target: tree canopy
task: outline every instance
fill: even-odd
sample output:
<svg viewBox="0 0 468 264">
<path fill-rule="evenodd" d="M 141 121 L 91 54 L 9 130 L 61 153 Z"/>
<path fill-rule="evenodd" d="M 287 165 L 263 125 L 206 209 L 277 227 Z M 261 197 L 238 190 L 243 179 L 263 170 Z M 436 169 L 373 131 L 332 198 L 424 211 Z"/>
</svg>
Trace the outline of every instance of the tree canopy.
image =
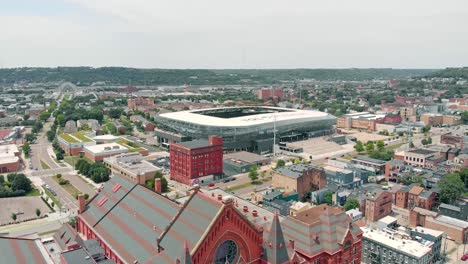
<svg viewBox="0 0 468 264">
<path fill-rule="evenodd" d="M 440 189 L 440 200 L 445 203 L 449 203 L 455 200 L 460 197 L 463 193 L 465 188 L 464 187 L 465 185 L 461 178 L 460 174 L 458 173 L 450 173 L 441 179 L 439 183 L 438 182 L 438 186 Z"/>
<path fill-rule="evenodd" d="M 344 210 L 347 211 L 352 209 L 359 208 L 360 204 L 359 204 L 358 200 L 354 199 L 348 199 L 345 204 L 344 206 Z"/>
</svg>

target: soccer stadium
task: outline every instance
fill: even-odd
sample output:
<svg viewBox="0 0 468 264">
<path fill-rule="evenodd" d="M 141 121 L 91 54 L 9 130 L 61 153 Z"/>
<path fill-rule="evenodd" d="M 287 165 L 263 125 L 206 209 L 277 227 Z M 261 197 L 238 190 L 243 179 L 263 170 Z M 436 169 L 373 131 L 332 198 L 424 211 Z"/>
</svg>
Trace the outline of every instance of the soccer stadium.
<svg viewBox="0 0 468 264">
<path fill-rule="evenodd" d="M 195 139 L 205 139 L 212 135 L 217 135 L 223 137 L 225 150 L 244 150 L 264 154 L 272 151 L 275 126 L 276 128 L 276 142 L 290 142 L 333 133 L 333 126 L 336 122 L 336 118 L 326 113 L 312 110 L 303 110 L 273 107 L 255 106 L 248 106 L 244 107 L 233 107 L 192 110 L 160 114 L 155 120 L 157 124 L 156 135 L 158 142 L 165 147 L 171 142 L 177 142 Z"/>
</svg>

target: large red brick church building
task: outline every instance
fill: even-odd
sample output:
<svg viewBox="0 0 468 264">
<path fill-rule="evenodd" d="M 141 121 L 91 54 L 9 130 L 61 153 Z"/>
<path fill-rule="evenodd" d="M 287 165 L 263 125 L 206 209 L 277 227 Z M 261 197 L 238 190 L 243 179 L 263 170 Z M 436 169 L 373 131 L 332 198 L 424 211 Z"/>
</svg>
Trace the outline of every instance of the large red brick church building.
<svg viewBox="0 0 468 264">
<path fill-rule="evenodd" d="M 185 201 L 178 203 L 142 186 L 119 177 L 115 176 L 86 204 L 83 198 L 80 199 L 80 211 L 76 228 L 84 240 L 96 239 L 104 251 L 106 257 L 116 263 L 153 263 L 157 264 L 196 263 L 269 263 L 273 264 L 314 263 L 360 263 L 361 257 L 362 232 L 359 227 L 354 226 L 350 218 L 339 209 L 321 205 L 302 212 L 295 216 L 282 217 L 241 199 L 229 196 L 221 190 L 202 190 L 195 187 Z"/>
</svg>

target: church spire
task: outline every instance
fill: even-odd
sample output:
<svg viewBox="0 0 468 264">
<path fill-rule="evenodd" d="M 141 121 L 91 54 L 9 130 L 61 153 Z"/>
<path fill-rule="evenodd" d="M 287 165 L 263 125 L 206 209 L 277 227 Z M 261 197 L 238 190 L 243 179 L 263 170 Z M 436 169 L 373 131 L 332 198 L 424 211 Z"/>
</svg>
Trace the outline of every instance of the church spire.
<svg viewBox="0 0 468 264">
<path fill-rule="evenodd" d="M 285 242 L 282 230 L 279 219 L 278 213 L 276 211 L 271 225 L 269 236 L 266 242 L 265 249 L 266 257 L 268 262 L 281 264 L 285 263 L 289 263 L 289 258 L 287 250 L 287 245 Z"/>
</svg>

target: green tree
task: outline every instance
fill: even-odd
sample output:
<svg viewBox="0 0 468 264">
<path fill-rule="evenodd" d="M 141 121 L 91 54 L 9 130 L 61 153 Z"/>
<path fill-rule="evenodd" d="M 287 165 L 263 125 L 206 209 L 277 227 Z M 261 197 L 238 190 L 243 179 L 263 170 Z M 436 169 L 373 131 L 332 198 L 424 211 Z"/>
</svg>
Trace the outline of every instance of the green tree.
<svg viewBox="0 0 468 264">
<path fill-rule="evenodd" d="M 364 151 L 364 147 L 361 141 L 357 141 L 356 145 L 354 147 L 357 152 L 362 152 Z"/>
<path fill-rule="evenodd" d="M 253 166 L 249 168 L 249 173 L 248 175 L 252 182 L 255 182 L 258 178 L 258 168 L 257 166 Z"/>
<path fill-rule="evenodd" d="M 366 145 L 366 152 L 369 154 L 371 154 L 374 150 L 375 149 L 374 144 L 373 142 L 368 142 Z"/>
<path fill-rule="evenodd" d="M 332 203 L 332 199 L 333 193 L 329 191 L 326 193 L 325 193 L 324 197 L 324 201 L 329 205 L 333 204 Z"/>
<path fill-rule="evenodd" d="M 463 124 L 468 124 L 468 111 L 464 111 L 462 115 L 462 120 Z"/>
<path fill-rule="evenodd" d="M 41 214 L 41 212 L 39 208 L 36 208 L 35 212 L 37 217 L 39 217 Z"/>
<path fill-rule="evenodd" d="M 344 206 L 344 210 L 347 211 L 355 208 L 359 208 L 360 204 L 359 204 L 358 200 L 354 199 L 348 199 L 345 204 Z"/>
<path fill-rule="evenodd" d="M 32 184 L 29 178 L 27 178 L 24 174 L 20 173 L 21 174 L 17 174 L 12 183 L 11 187 L 13 191 L 23 190 L 26 192 L 30 192 L 32 189 Z"/>
<path fill-rule="evenodd" d="M 90 199 L 89 198 L 89 194 L 85 193 L 87 194 L 84 194 L 85 201 L 86 200 Z"/>
<path fill-rule="evenodd" d="M 25 157 L 27 157 L 28 158 L 30 154 L 31 148 L 29 143 L 27 142 L 22 146 L 22 150 L 25 155 Z"/>
<path fill-rule="evenodd" d="M 378 151 L 383 151 L 385 147 L 385 145 L 383 141 L 382 140 L 378 140 L 380 141 L 377 141 L 377 147 Z"/>
<path fill-rule="evenodd" d="M 40 120 L 45 121 L 52 115 L 48 112 L 46 111 L 45 111 L 41 113 L 39 117 Z"/>
<path fill-rule="evenodd" d="M 279 168 L 285 166 L 285 161 L 281 159 L 278 159 L 276 164 L 276 168 Z"/>
<path fill-rule="evenodd" d="M 26 135 L 25 133 L 25 139 L 27 142 L 31 142 L 35 140 L 36 138 L 36 136 L 35 135 L 31 133 L 27 133 Z"/>
<path fill-rule="evenodd" d="M 426 125 L 422 128 L 422 132 L 424 133 L 428 133 L 430 131 L 431 127 L 430 125 Z"/>
<path fill-rule="evenodd" d="M 68 223 L 74 228 L 76 227 L 77 221 L 77 216 L 73 217 L 70 218 Z"/>
<path fill-rule="evenodd" d="M 463 181 L 462 181 L 459 173 L 450 173 L 444 177 L 439 181 L 438 186 L 440 189 L 440 197 L 441 201 L 445 203 L 449 203 L 455 200 L 461 196 L 463 194 L 464 190 L 464 185 Z"/>
<path fill-rule="evenodd" d="M 64 126 L 66 121 L 65 119 L 65 115 L 63 114 L 58 114 L 56 118 L 56 120 L 59 126 L 63 127 Z"/>
<path fill-rule="evenodd" d="M 12 213 L 11 216 L 12 220 L 15 221 L 17 220 L 17 215 L 14 213 Z"/>
</svg>

